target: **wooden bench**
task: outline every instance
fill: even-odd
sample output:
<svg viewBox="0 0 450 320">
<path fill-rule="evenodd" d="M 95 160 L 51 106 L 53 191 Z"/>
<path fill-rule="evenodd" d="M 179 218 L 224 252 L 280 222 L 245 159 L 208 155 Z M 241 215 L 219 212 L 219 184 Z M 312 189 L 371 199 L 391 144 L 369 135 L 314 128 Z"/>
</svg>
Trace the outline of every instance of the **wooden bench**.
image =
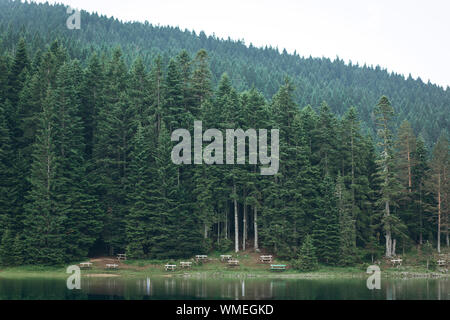
<svg viewBox="0 0 450 320">
<path fill-rule="evenodd" d="M 228 265 L 228 266 L 232 267 L 239 266 L 239 262 L 240 261 L 231 259 L 227 261 Z"/>
<path fill-rule="evenodd" d="M 92 263 L 90 262 L 84 262 L 79 264 L 80 268 L 90 268 L 92 267 Z"/>
<path fill-rule="evenodd" d="M 117 258 L 119 261 L 122 260 L 126 260 L 126 254 L 119 254 L 118 253 Z"/>
<path fill-rule="evenodd" d="M 285 271 L 286 269 L 286 265 L 272 265 L 274 264 L 270 265 L 270 270 L 273 271 Z"/>
<path fill-rule="evenodd" d="M 396 264 L 401 265 L 402 261 L 402 259 L 391 259 L 391 263 L 392 263 L 394 267 Z"/>
<path fill-rule="evenodd" d="M 271 255 L 261 255 L 259 260 L 261 261 L 259 262 L 266 263 L 271 263 L 273 259 L 273 256 Z"/>
<path fill-rule="evenodd" d="M 165 266 L 165 270 L 168 271 L 175 271 L 176 267 L 176 265 L 166 264 Z"/>
<path fill-rule="evenodd" d="M 199 261 L 203 261 L 207 260 L 208 256 L 206 255 L 196 255 L 196 259 L 197 263 Z"/>
<path fill-rule="evenodd" d="M 106 264 L 106 269 L 118 269 L 119 265 L 117 264 Z"/>
<path fill-rule="evenodd" d="M 438 266 L 445 266 L 447 264 L 446 260 L 438 260 L 437 263 Z"/>
<path fill-rule="evenodd" d="M 232 257 L 231 255 L 220 255 L 221 260 L 222 262 L 230 260 Z"/>
<path fill-rule="evenodd" d="M 191 268 L 192 266 L 192 262 L 182 262 L 184 261 L 180 262 L 180 266 L 183 268 Z"/>
</svg>

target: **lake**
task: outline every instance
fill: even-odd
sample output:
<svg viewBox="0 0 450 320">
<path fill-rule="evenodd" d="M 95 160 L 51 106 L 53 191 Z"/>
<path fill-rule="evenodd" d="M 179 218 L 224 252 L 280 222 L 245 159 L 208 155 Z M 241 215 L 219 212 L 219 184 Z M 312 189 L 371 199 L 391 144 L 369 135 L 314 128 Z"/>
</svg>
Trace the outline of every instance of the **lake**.
<svg viewBox="0 0 450 320">
<path fill-rule="evenodd" d="M 225 279 L 169 277 L 157 276 L 131 279 L 117 277 L 109 278 L 81 278 L 81 290 L 67 290 L 65 279 L 41 279 L 37 278 L 19 279 L 0 279 L 0 300 L 19 299 L 46 299 L 57 300 L 74 299 L 78 300 L 113 299 L 133 299 L 137 300 L 150 299 L 230 299 L 234 300 L 247 299 L 253 300 L 262 299 L 293 299 L 308 300 L 312 299 L 325 300 L 329 299 L 348 300 L 358 299 L 371 300 L 385 299 L 390 300 L 415 299 L 450 300 L 450 279 L 381 279 L 381 290 L 368 290 L 366 286 L 366 279 L 329 279 L 321 280 L 256 278 L 244 279 Z"/>
</svg>

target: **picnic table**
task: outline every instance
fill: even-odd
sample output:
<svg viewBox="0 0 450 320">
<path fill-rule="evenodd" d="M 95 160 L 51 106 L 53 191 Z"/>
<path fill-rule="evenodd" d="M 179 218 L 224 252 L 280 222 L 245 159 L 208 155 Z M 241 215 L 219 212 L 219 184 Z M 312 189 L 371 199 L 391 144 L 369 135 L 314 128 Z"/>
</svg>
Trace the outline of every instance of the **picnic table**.
<svg viewBox="0 0 450 320">
<path fill-rule="evenodd" d="M 271 263 L 273 259 L 273 256 L 271 255 L 261 255 L 260 258 L 260 262 L 265 263 Z"/>
<path fill-rule="evenodd" d="M 206 255 L 196 255 L 196 260 L 199 261 L 207 260 L 208 256 Z"/>
<path fill-rule="evenodd" d="M 84 262 L 79 264 L 80 268 L 90 268 L 92 267 L 92 263 L 90 262 Z"/>
<path fill-rule="evenodd" d="M 119 261 L 122 260 L 126 260 L 126 254 L 119 254 L 118 253 L 117 258 Z"/>
<path fill-rule="evenodd" d="M 168 264 L 165 265 L 165 270 L 168 271 L 174 271 L 176 269 L 176 265 Z"/>
<path fill-rule="evenodd" d="M 106 268 L 109 269 L 118 269 L 119 265 L 117 264 L 106 264 Z"/>
<path fill-rule="evenodd" d="M 282 271 L 286 270 L 286 265 L 277 265 L 271 264 L 270 269 L 272 271 Z"/>
<path fill-rule="evenodd" d="M 181 267 L 184 268 L 191 268 L 192 266 L 192 262 L 185 262 L 181 261 L 180 264 Z"/>
<path fill-rule="evenodd" d="M 230 255 L 220 255 L 221 261 L 224 262 L 222 261 L 227 261 L 231 259 L 233 257 Z"/>
<path fill-rule="evenodd" d="M 437 264 L 439 266 L 445 266 L 447 264 L 446 260 L 441 260 L 443 259 L 439 260 L 438 259 Z"/>
<path fill-rule="evenodd" d="M 239 261 L 235 259 L 231 259 L 227 261 L 228 265 L 228 266 L 232 267 L 237 266 L 239 266 Z"/>
<path fill-rule="evenodd" d="M 402 261 L 402 259 L 391 259 L 391 263 L 395 266 L 396 264 L 401 265 Z"/>
</svg>

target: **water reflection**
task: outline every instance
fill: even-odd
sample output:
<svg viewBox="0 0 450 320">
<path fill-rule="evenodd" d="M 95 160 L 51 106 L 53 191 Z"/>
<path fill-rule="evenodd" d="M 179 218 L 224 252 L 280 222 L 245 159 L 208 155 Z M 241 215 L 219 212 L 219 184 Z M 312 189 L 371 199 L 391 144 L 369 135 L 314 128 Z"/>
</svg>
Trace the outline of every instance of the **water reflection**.
<svg viewBox="0 0 450 320">
<path fill-rule="evenodd" d="M 83 277 L 81 283 L 81 290 L 67 290 L 64 279 L 0 279 L 0 299 L 232 299 L 236 300 L 243 299 L 255 300 L 260 299 L 343 299 L 347 300 L 356 299 L 385 299 L 389 300 L 418 299 L 450 300 L 450 279 L 382 279 L 381 290 L 367 290 L 365 279 L 317 280 L 283 279 L 221 279 L 178 277 L 148 277 L 137 279 L 123 279 L 119 277 L 101 278 L 93 278 Z"/>
</svg>

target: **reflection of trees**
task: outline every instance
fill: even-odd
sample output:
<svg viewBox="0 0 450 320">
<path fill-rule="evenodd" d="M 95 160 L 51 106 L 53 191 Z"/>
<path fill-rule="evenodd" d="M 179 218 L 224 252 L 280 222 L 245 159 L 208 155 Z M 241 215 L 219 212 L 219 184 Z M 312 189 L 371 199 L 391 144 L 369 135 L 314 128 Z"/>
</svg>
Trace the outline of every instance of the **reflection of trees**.
<svg viewBox="0 0 450 320">
<path fill-rule="evenodd" d="M 412 299 L 423 300 L 427 299 L 440 300 L 450 300 L 450 279 L 383 279 L 382 284 L 382 290 L 368 290 L 365 283 L 365 279 L 317 280 L 293 279 L 222 279 L 174 277 L 169 278 L 161 277 L 148 277 L 140 279 L 106 278 L 94 278 L 82 277 L 81 290 L 67 290 L 65 279 L 1 279 L 0 288 L 0 300 L 17 299 L 53 299 L 57 300 L 66 299 L 169 299 L 173 298 L 182 299 L 246 299 L 250 300 L 267 299 L 340 299 L 344 300 L 355 299 L 382 299 L 393 300 Z"/>
</svg>

